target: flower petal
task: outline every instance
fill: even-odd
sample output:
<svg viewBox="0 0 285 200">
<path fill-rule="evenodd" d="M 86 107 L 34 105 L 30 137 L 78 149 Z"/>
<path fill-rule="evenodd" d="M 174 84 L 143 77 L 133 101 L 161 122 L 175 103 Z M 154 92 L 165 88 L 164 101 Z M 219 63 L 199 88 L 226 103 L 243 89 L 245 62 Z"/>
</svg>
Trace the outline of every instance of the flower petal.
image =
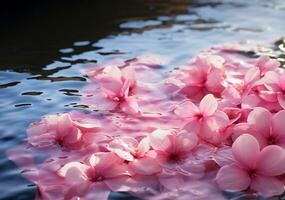
<svg viewBox="0 0 285 200">
<path fill-rule="evenodd" d="M 281 182 L 281 181 L 274 177 L 258 176 L 253 179 L 251 184 L 251 188 L 257 191 L 260 195 L 268 197 L 271 196 L 280 195 L 285 191 L 284 187 L 284 183 Z"/>
<path fill-rule="evenodd" d="M 210 116 L 217 110 L 218 104 L 217 100 L 215 98 L 212 94 L 209 94 L 207 95 L 201 100 L 199 108 L 201 113 L 203 113 L 204 116 Z"/>
<path fill-rule="evenodd" d="M 256 107 L 249 115 L 247 120 L 250 125 L 251 125 L 260 133 L 265 137 L 269 137 L 270 136 L 271 118 L 271 114 L 267 109 L 260 107 Z"/>
<path fill-rule="evenodd" d="M 182 130 L 178 135 L 176 138 L 175 145 L 176 146 L 178 151 L 181 152 L 188 152 L 192 150 L 198 143 L 198 138 L 196 134 L 192 132 L 189 132 L 185 130 Z"/>
<path fill-rule="evenodd" d="M 168 130 L 157 129 L 149 135 L 150 143 L 153 149 L 163 151 L 165 151 L 172 146 L 170 145 L 172 144 L 169 136 L 171 135 L 170 131 Z"/>
<path fill-rule="evenodd" d="M 258 141 L 251 135 L 247 134 L 243 134 L 236 139 L 232 146 L 233 154 L 235 158 L 242 166 L 250 168 L 254 168 L 256 165 L 256 161 L 258 157 L 258 155 L 260 151 L 260 147 Z"/>
<path fill-rule="evenodd" d="M 76 182 L 83 182 L 87 180 L 86 171 L 88 168 L 88 166 L 79 162 L 72 162 L 65 164 L 63 167 L 58 170 L 58 175 L 65 178 L 67 181 Z"/>
<path fill-rule="evenodd" d="M 282 148 L 276 145 L 272 145 L 265 147 L 260 153 L 257 163 L 257 168 L 259 172 L 266 176 L 277 176 L 285 173 L 285 150 Z"/>
<path fill-rule="evenodd" d="M 129 163 L 129 166 L 131 170 L 138 174 L 143 175 L 151 175 L 157 173 L 161 171 L 161 167 L 160 166 L 155 159 L 147 156 L 144 157 L 140 159 L 136 159 L 132 162 Z"/>
<path fill-rule="evenodd" d="M 220 188 L 224 190 L 236 192 L 237 191 L 241 191 L 247 189 L 250 184 L 250 178 L 247 172 L 247 171 L 244 170 L 235 165 L 225 165 L 227 166 L 223 166 L 218 172 L 216 178 L 216 180 Z"/>
<path fill-rule="evenodd" d="M 196 105 L 190 101 L 184 101 L 184 102 L 178 105 L 174 111 L 174 112 L 177 116 L 185 118 L 192 117 L 197 113 L 199 112 L 199 111 Z"/>
<path fill-rule="evenodd" d="M 285 128 L 284 124 L 285 114 L 285 110 L 282 110 L 275 114 L 272 118 L 272 133 L 277 136 L 280 136 L 284 134 L 285 136 Z"/>
<path fill-rule="evenodd" d="M 144 156 L 146 152 L 148 152 L 150 148 L 150 143 L 149 138 L 146 137 L 142 139 L 139 143 L 137 148 L 138 152 L 138 153 L 140 156 Z"/>
</svg>

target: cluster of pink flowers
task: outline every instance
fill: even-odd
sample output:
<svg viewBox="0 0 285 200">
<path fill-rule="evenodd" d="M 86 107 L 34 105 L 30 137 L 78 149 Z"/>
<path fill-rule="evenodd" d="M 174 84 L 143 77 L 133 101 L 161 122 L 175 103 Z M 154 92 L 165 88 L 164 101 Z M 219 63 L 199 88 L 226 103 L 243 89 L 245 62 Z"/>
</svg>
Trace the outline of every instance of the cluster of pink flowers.
<svg viewBox="0 0 285 200">
<path fill-rule="evenodd" d="M 164 62 L 163 57 L 157 59 L 149 55 L 126 61 L 117 59 L 103 65 L 94 67 L 87 71 L 90 82 L 83 90 L 81 99 L 90 109 L 85 113 L 77 111 L 54 115 L 44 116 L 40 122 L 32 123 L 27 131 L 27 142 L 21 147 L 9 151 L 8 156 L 25 171 L 24 176 L 38 185 L 39 193 L 38 198 L 47 199 L 108 199 L 110 192 L 126 192 L 144 199 L 226 199 L 222 191 L 241 192 L 245 195 L 258 195 L 266 197 L 282 195 L 285 191 L 285 119 L 285 72 L 278 61 L 267 56 L 252 58 L 241 55 L 237 46 L 228 47 L 224 46 L 210 49 L 202 52 L 183 66 L 178 67 L 169 74 L 159 73 Z"/>
</svg>

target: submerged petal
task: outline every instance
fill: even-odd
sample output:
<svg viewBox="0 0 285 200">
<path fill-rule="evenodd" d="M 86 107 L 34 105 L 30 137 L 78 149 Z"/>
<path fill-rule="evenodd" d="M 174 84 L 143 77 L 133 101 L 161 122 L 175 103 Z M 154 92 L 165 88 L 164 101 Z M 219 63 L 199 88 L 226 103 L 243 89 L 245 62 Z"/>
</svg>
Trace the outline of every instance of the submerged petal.
<svg viewBox="0 0 285 200">
<path fill-rule="evenodd" d="M 238 167 L 237 165 L 225 165 L 227 166 L 223 166 L 218 172 L 216 178 L 216 180 L 220 188 L 224 190 L 231 191 L 235 192 L 240 191 L 247 189 L 250 184 L 250 180 L 251 181 L 247 171 Z"/>
</svg>

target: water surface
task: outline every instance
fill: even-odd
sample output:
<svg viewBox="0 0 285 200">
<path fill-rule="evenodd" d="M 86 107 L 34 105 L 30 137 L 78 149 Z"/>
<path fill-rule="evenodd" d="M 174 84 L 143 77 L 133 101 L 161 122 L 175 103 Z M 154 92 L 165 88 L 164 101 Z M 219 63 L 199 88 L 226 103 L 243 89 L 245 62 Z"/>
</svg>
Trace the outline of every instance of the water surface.
<svg viewBox="0 0 285 200">
<path fill-rule="evenodd" d="M 26 137 L 25 131 L 30 122 L 39 120 L 42 115 L 56 113 L 78 109 L 84 109 L 79 100 L 80 90 L 88 81 L 83 71 L 93 63 L 102 63 L 113 58 L 120 57 L 131 59 L 145 53 L 153 53 L 167 56 L 172 60 L 160 72 L 165 73 L 189 59 L 202 49 L 216 44 L 241 40 L 251 39 L 259 41 L 273 41 L 285 34 L 285 2 L 281 0 L 271 1 L 265 0 L 241 1 L 227 0 L 220 1 L 156 0 L 149 1 L 139 0 L 109 0 L 85 1 L 29 1 L 22 3 L 14 1 L 2 5 L 0 15 L 1 34 L 0 39 L 0 106 L 1 110 L 0 129 L 0 199 L 33 199 L 36 189 L 35 185 L 21 177 L 21 172 L 6 156 L 5 151 L 16 146 Z M 112 199 L 125 199 L 118 195 L 114 195 Z"/>
</svg>

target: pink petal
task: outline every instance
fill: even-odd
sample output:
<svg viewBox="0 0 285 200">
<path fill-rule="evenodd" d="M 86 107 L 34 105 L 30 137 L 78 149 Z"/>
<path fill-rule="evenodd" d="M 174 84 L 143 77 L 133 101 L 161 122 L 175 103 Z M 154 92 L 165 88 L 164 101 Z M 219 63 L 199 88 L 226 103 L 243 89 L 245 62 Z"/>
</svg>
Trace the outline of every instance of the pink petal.
<svg viewBox="0 0 285 200">
<path fill-rule="evenodd" d="M 72 131 L 74 132 L 70 132 L 69 135 L 67 135 L 64 139 L 64 143 L 68 145 L 71 145 L 76 143 L 80 141 L 82 137 L 82 133 L 76 128 Z"/>
<path fill-rule="evenodd" d="M 233 155 L 232 150 L 230 147 L 224 147 L 226 148 L 221 148 L 217 150 L 217 151 L 213 156 L 214 161 L 220 166 L 230 165 L 236 162 Z"/>
<path fill-rule="evenodd" d="M 223 82 L 224 77 L 223 77 L 224 75 L 222 70 L 218 69 L 212 69 L 210 73 L 207 78 L 207 80 L 205 84 L 208 90 L 212 92 L 221 92 L 224 88 L 222 84 Z"/>
<path fill-rule="evenodd" d="M 71 119 L 69 114 L 65 113 L 66 114 L 63 114 L 59 117 L 58 122 L 57 128 L 57 132 L 60 137 L 63 137 L 74 131 L 75 128 L 73 123 Z"/>
<path fill-rule="evenodd" d="M 195 104 L 190 101 L 184 101 L 184 102 L 178 105 L 174 111 L 174 112 L 177 116 L 185 118 L 192 117 L 197 113 L 199 113 L 199 110 Z"/>
<path fill-rule="evenodd" d="M 171 144 L 170 136 L 171 134 L 169 130 L 167 130 L 157 129 L 149 135 L 150 145 L 151 145 L 153 149 L 162 151 L 166 151 L 169 147 L 170 149 L 172 142 Z"/>
<path fill-rule="evenodd" d="M 280 75 L 279 78 L 279 86 L 282 91 L 284 91 L 285 89 L 285 77 L 284 73 Z"/>
<path fill-rule="evenodd" d="M 251 133 L 252 131 L 252 127 L 247 123 L 239 123 L 235 125 L 233 129 L 233 134 L 232 136 L 234 142 L 239 136 L 241 136 L 243 134 L 247 133 Z"/>
<path fill-rule="evenodd" d="M 236 125 L 235 125 L 233 129 L 233 131 L 232 138 L 234 142 L 240 135 L 241 135 L 246 133 L 251 135 L 255 137 L 255 139 L 257 139 L 261 148 L 267 146 L 267 138 L 265 137 L 257 131 L 253 129 L 253 128 L 250 124 L 246 123 L 240 123 Z"/>
<path fill-rule="evenodd" d="M 259 104 L 261 100 L 256 96 L 251 94 L 251 95 L 246 96 L 243 98 L 241 107 L 244 109 L 251 109 L 255 107 Z"/>
<path fill-rule="evenodd" d="M 267 102 L 271 102 L 275 103 L 277 100 L 277 96 L 276 92 L 275 92 L 271 90 L 260 90 L 258 95 L 259 97 Z"/>
<path fill-rule="evenodd" d="M 149 138 L 146 137 L 142 139 L 139 143 L 137 148 L 138 152 L 138 153 L 140 156 L 144 156 L 146 152 L 148 152 L 150 148 L 150 143 Z"/>
<path fill-rule="evenodd" d="M 271 118 L 271 114 L 267 109 L 260 107 L 256 107 L 249 115 L 247 120 L 250 125 L 251 125 L 260 133 L 265 137 L 269 137 L 270 136 Z"/>
<path fill-rule="evenodd" d="M 251 168 L 255 168 L 256 164 L 256 161 L 258 157 L 258 155 L 260 151 L 260 147 L 258 141 L 251 135 L 247 134 L 243 134 L 236 139 L 232 146 L 233 154 L 236 160 L 240 162 L 242 166 L 243 166 L 253 169 Z"/>
<path fill-rule="evenodd" d="M 145 175 L 151 175 L 157 173 L 161 171 L 161 167 L 160 166 L 155 159 L 147 156 L 144 157 L 139 159 L 134 160 L 134 161 L 129 163 L 129 166 L 131 170 L 138 174 Z"/>
<path fill-rule="evenodd" d="M 111 167 L 117 164 L 122 162 L 123 160 L 121 159 L 115 154 L 111 152 L 97 152 L 99 153 L 95 153 L 90 156 L 89 160 L 88 160 L 91 166 L 96 168 L 96 170 L 102 171 L 102 172 L 110 167 Z"/>
<path fill-rule="evenodd" d="M 251 68 L 250 68 L 245 75 L 244 79 L 245 85 L 247 85 L 251 83 L 255 83 L 258 79 L 259 81 L 260 75 L 260 73 L 259 68 L 255 67 Z"/>
<path fill-rule="evenodd" d="M 161 174 L 159 177 L 159 181 L 161 184 L 162 185 L 166 188 L 170 190 L 180 189 L 181 188 L 185 185 L 186 181 L 184 176 L 179 174 L 174 174 L 176 175 L 170 174 L 171 175 L 165 174 Z"/>
<path fill-rule="evenodd" d="M 91 184 L 87 192 L 82 192 L 85 194 L 79 199 L 90 200 L 94 200 L 94 197 L 96 197 L 96 199 L 104 200 L 108 200 L 109 195 L 111 191 L 106 185 L 104 182 L 96 182 Z"/>
<path fill-rule="evenodd" d="M 128 170 L 128 166 L 125 164 L 117 163 L 119 164 L 116 164 L 112 166 L 107 168 L 100 172 L 106 179 L 115 178 L 122 176 L 129 175 Z M 96 169 L 95 170 L 96 172 Z"/>
<path fill-rule="evenodd" d="M 218 104 L 217 100 L 215 98 L 212 94 L 209 94 L 207 95 L 201 100 L 199 108 L 201 113 L 203 113 L 204 116 L 210 116 L 217 110 Z"/>
<path fill-rule="evenodd" d="M 134 159 L 133 155 L 129 152 L 121 149 L 113 149 L 112 152 L 113 152 L 119 156 L 121 158 L 127 161 L 133 161 Z"/>
<path fill-rule="evenodd" d="M 133 67 L 129 66 L 125 67 L 121 70 L 122 72 L 122 76 L 126 79 L 124 80 L 129 80 L 130 82 L 130 86 L 132 86 L 135 82 L 136 78 L 135 77 L 135 71 Z"/>
<path fill-rule="evenodd" d="M 266 176 L 276 176 L 281 175 L 285 173 L 285 150 L 282 148 L 278 146 L 274 145 L 270 145 L 270 146 L 265 147 L 260 153 L 259 157 L 257 161 L 257 169 L 259 173 L 261 173 Z"/>
<path fill-rule="evenodd" d="M 282 138 L 282 139 L 284 138 L 285 140 L 285 128 L 284 124 L 285 114 L 285 110 L 282 110 L 275 114 L 272 118 L 272 132 L 273 136 L 275 136 L 278 140 Z"/>
<path fill-rule="evenodd" d="M 119 103 L 108 98 L 108 97 L 102 89 L 100 89 L 100 88 L 93 92 L 90 92 L 88 91 L 90 87 L 95 87 L 91 84 L 85 87 L 86 93 L 82 98 L 82 100 L 85 104 L 90 105 L 95 109 L 98 110 L 112 110 L 116 108 L 118 104 Z"/>
<path fill-rule="evenodd" d="M 260 195 L 268 197 L 277 195 L 281 195 L 285 190 L 284 187 L 284 183 L 281 182 L 281 181 L 274 177 L 258 176 L 253 179 L 251 184 L 251 188 L 257 191 Z"/>
<path fill-rule="evenodd" d="M 211 143 L 213 142 L 212 140 L 216 137 L 218 133 L 217 134 L 219 127 L 217 123 L 215 118 L 211 118 L 206 120 L 201 123 L 200 129 L 198 133 L 199 137 L 200 137 L 207 141 Z"/>
<path fill-rule="evenodd" d="M 202 178 L 205 174 L 205 167 L 204 163 L 198 161 L 193 158 L 189 157 L 189 158 L 185 160 L 186 161 L 182 163 L 177 166 L 176 169 L 177 172 L 186 176 L 190 178 L 190 177 L 194 179 L 198 179 Z"/>
<path fill-rule="evenodd" d="M 123 176 L 112 179 L 108 179 L 104 181 L 112 191 L 125 192 L 130 192 L 132 191 L 137 192 L 144 191 L 149 188 L 153 188 L 157 187 L 157 180 L 156 176 L 144 176 L 136 175 L 131 177 L 127 176 Z"/>
<path fill-rule="evenodd" d="M 285 108 L 285 96 L 282 94 L 278 94 L 277 97 L 277 99 L 280 105 L 284 110 Z"/>
<path fill-rule="evenodd" d="M 196 133 L 189 132 L 185 130 L 182 130 L 178 135 L 176 138 L 175 145 L 178 151 L 181 152 L 188 152 L 192 150 L 198 143 L 198 138 L 196 134 Z"/>
<path fill-rule="evenodd" d="M 67 181 L 76 182 L 84 182 L 87 180 L 86 171 L 88 168 L 88 166 L 79 162 L 72 162 L 65 164 L 63 167 L 58 170 L 58 175 L 64 177 Z"/>
<path fill-rule="evenodd" d="M 120 69 L 117 66 L 113 65 L 109 65 L 111 66 L 107 66 L 103 69 L 102 74 L 102 76 L 107 76 L 111 78 L 116 81 L 120 81 L 121 79 L 122 74 Z"/>
<path fill-rule="evenodd" d="M 230 85 L 228 86 L 224 89 L 222 93 L 222 97 L 225 99 L 230 99 L 231 102 L 235 104 L 238 104 L 240 101 L 241 95 L 240 97 L 240 92 L 234 87 Z M 235 102 L 232 102 L 233 101 Z"/>
<path fill-rule="evenodd" d="M 201 126 L 201 124 L 196 120 L 192 120 L 184 126 L 183 129 L 187 130 L 189 132 L 195 133 L 199 133 Z"/>
<path fill-rule="evenodd" d="M 139 113 L 140 110 L 139 107 L 136 97 L 132 96 L 128 96 L 125 100 L 126 101 L 122 102 L 120 106 L 123 112 L 131 114 L 135 114 Z"/>
<path fill-rule="evenodd" d="M 244 170 L 235 165 L 225 165 L 227 166 L 223 166 L 218 172 L 216 178 L 216 180 L 220 188 L 224 190 L 231 191 L 235 192 L 240 191 L 247 189 L 250 184 L 250 180 L 251 181 L 247 171 Z"/>
<path fill-rule="evenodd" d="M 265 86 L 270 90 L 277 91 L 281 90 L 280 89 L 278 85 L 279 83 L 279 77 L 277 73 L 273 71 L 270 71 L 266 73 L 264 77 Z"/>
<path fill-rule="evenodd" d="M 117 95 L 124 97 L 130 96 L 129 95 L 131 83 L 131 81 L 129 80 L 125 80 L 120 90 L 120 93 Z"/>
<path fill-rule="evenodd" d="M 101 78 L 99 82 L 100 84 L 100 86 L 102 90 L 106 95 L 111 96 L 115 96 L 120 94 L 121 89 L 123 86 L 122 82 L 119 80 L 117 80 L 112 77 L 105 77 Z"/>
</svg>

